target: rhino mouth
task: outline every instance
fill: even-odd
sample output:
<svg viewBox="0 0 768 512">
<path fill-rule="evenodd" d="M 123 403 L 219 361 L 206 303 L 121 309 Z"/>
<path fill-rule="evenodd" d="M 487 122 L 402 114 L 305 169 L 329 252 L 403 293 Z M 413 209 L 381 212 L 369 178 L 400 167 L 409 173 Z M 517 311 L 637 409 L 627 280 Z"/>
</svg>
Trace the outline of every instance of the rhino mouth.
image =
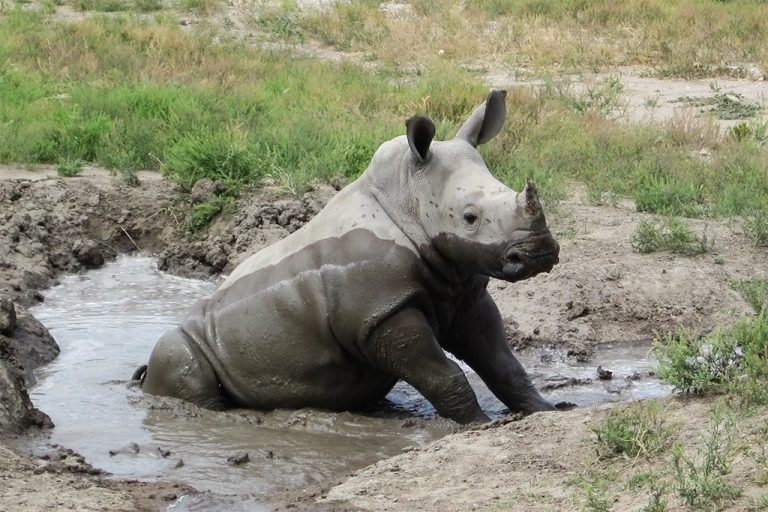
<svg viewBox="0 0 768 512">
<path fill-rule="evenodd" d="M 554 266 L 559 263 L 559 247 L 555 244 L 554 248 L 545 252 L 539 252 L 534 254 L 528 253 L 516 247 L 510 247 L 503 256 L 501 278 L 508 281 L 514 282 L 527 279 L 543 272 L 547 273 L 551 271 Z"/>
</svg>

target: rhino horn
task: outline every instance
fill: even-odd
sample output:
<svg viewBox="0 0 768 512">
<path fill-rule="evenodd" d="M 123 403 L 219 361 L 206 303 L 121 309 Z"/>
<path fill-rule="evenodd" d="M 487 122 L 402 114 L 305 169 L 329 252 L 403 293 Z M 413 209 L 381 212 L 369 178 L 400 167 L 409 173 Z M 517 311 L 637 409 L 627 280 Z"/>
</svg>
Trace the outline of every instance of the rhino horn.
<svg viewBox="0 0 768 512">
<path fill-rule="evenodd" d="M 494 90 L 490 94 L 486 102 L 476 108 L 469 118 L 462 126 L 455 137 L 465 140 L 475 147 L 488 141 L 498 134 L 504 124 L 506 117 L 506 108 L 505 104 L 506 90 Z"/>
<path fill-rule="evenodd" d="M 424 163 L 428 158 L 430 145 L 435 135 L 435 127 L 433 122 L 428 117 L 422 116 L 414 116 L 406 121 L 407 140 L 411 150 L 418 163 Z"/>
<path fill-rule="evenodd" d="M 528 179 L 524 190 L 520 193 L 520 197 L 524 206 L 526 212 L 530 215 L 536 215 L 540 213 L 542 209 L 538 196 L 537 188 L 534 182 Z"/>
</svg>

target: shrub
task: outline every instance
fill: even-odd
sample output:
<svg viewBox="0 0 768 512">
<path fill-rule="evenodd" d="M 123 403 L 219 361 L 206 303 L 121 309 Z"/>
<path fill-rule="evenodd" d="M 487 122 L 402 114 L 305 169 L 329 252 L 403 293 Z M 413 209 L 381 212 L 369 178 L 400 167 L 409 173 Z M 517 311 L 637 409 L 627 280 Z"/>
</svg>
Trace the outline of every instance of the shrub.
<svg viewBox="0 0 768 512">
<path fill-rule="evenodd" d="M 83 167 L 83 162 L 79 160 L 68 160 L 61 163 L 57 165 L 57 174 L 61 176 L 68 177 L 76 176 L 82 171 Z"/>
<path fill-rule="evenodd" d="M 672 433 L 664 418 L 664 411 L 658 402 L 654 401 L 642 402 L 632 404 L 625 408 L 612 410 L 601 424 L 589 427 L 597 436 L 597 440 L 607 451 L 611 455 L 618 455 L 625 454 L 631 457 L 643 456 L 648 457 L 665 449 L 669 444 Z"/>
<path fill-rule="evenodd" d="M 744 232 L 756 247 L 768 247 L 768 211 L 764 210 L 757 210 L 745 216 L 742 225 Z"/>
<path fill-rule="evenodd" d="M 768 312 L 764 308 L 757 316 L 742 319 L 729 328 L 719 328 L 707 336 L 696 336 L 681 328 L 676 334 L 658 337 L 654 341 L 654 349 L 659 361 L 659 376 L 678 390 L 687 394 L 731 393 L 747 403 L 768 403 Z"/>
<path fill-rule="evenodd" d="M 736 486 L 726 481 L 724 477 L 730 472 L 730 464 L 729 457 L 732 444 L 732 436 L 734 424 L 732 419 L 726 418 L 717 410 L 713 415 L 708 435 L 703 446 L 699 450 L 698 457 L 690 458 L 685 455 L 682 446 L 678 445 L 673 447 L 673 466 L 676 491 L 680 497 L 684 499 L 687 505 L 696 508 L 703 508 L 710 509 L 721 500 L 738 497 L 742 491 Z"/>
<path fill-rule="evenodd" d="M 258 158 L 258 147 L 248 141 L 238 133 L 230 132 L 216 132 L 214 133 L 198 133 L 185 137 L 169 149 L 163 167 L 163 171 L 185 187 L 190 188 L 199 179 L 205 177 L 230 183 L 247 180 L 255 181 L 263 171 Z"/>
<path fill-rule="evenodd" d="M 673 253 L 689 255 L 702 254 L 708 252 L 713 244 L 704 231 L 700 236 L 693 233 L 685 223 L 678 218 L 670 217 L 661 223 L 654 221 L 641 220 L 629 239 L 633 248 L 641 253 L 647 253 L 659 251 L 668 251 Z"/>
</svg>

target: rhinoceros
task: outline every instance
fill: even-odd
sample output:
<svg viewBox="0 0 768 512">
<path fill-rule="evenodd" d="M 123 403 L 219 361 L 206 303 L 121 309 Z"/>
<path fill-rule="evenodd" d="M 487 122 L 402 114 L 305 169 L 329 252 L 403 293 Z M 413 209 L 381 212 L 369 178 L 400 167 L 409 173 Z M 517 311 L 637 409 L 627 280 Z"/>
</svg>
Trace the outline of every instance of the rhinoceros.
<svg viewBox="0 0 768 512">
<path fill-rule="evenodd" d="M 476 148 L 498 134 L 506 118 L 505 91 L 492 91 L 486 101 L 475 109 L 451 141 L 433 141 L 436 127 L 428 117 L 416 116 L 406 121 L 406 133 L 379 146 L 365 172 L 331 199 L 320 213 L 298 231 L 251 256 L 238 265 L 212 296 L 195 304 L 180 326 L 160 337 L 144 370 L 142 389 L 147 393 L 181 398 L 207 408 L 245 407 L 259 409 L 316 407 L 331 410 L 359 410 L 377 404 L 401 378 L 431 402 L 439 415 L 464 423 L 488 420 L 460 366 L 446 352 L 467 363 L 510 410 L 528 413 L 556 408 L 539 394 L 509 347 L 500 313 L 487 290 L 490 276 L 513 283 L 552 269 L 558 262 L 559 246 L 547 226 L 535 185 L 530 180 L 519 194 L 493 177 Z"/>
</svg>

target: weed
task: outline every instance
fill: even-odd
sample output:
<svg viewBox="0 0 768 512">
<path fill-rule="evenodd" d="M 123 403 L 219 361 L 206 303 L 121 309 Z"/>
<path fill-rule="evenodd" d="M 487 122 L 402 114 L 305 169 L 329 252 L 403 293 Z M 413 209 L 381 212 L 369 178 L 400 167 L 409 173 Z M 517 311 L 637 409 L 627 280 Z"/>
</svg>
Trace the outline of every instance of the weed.
<svg viewBox="0 0 768 512">
<path fill-rule="evenodd" d="M 658 178 L 651 176 L 645 180 L 644 186 L 635 192 L 634 200 L 637 211 L 667 215 L 680 215 L 692 217 L 700 216 L 706 211 L 706 207 L 703 196 L 704 190 L 702 186 L 694 183 L 687 183 L 678 179 Z"/>
<path fill-rule="evenodd" d="M 751 118 L 756 116 L 761 110 L 759 106 L 751 104 L 745 103 L 742 95 L 737 93 L 718 93 L 710 97 L 691 97 L 687 96 L 681 97 L 674 101 L 683 103 L 689 106 L 699 108 L 700 112 L 705 112 L 713 115 L 719 119 L 724 120 L 738 120 Z"/>
<path fill-rule="evenodd" d="M 650 471 L 645 471 L 632 476 L 627 482 L 627 489 L 633 490 L 641 488 L 649 485 L 654 482 L 658 479 L 658 475 Z"/>
<path fill-rule="evenodd" d="M 629 239 L 633 248 L 641 253 L 647 253 L 659 251 L 667 251 L 678 254 L 693 255 L 706 253 L 711 249 L 712 243 L 704 231 L 700 236 L 693 233 L 683 221 L 672 216 L 661 223 L 654 221 L 641 220 Z"/>
<path fill-rule="evenodd" d="M 667 487 L 664 485 L 660 485 L 656 486 L 655 484 L 651 486 L 649 500 L 647 505 L 641 509 L 641 512 L 665 512 L 667 509 L 667 501 L 664 497 L 666 493 Z"/>
<path fill-rule="evenodd" d="M 143 12 L 150 12 L 160 10 L 163 8 L 163 0 L 134 0 L 134 5 L 137 10 Z"/>
<path fill-rule="evenodd" d="M 760 209 L 746 215 L 745 216 L 742 225 L 744 232 L 754 245 L 758 247 L 768 247 L 768 211 Z"/>
<path fill-rule="evenodd" d="M 768 510 L 768 494 L 763 494 L 756 497 L 750 497 L 747 503 L 746 510 L 749 512 L 753 512 L 764 511 Z"/>
<path fill-rule="evenodd" d="M 635 458 L 642 456 L 649 457 L 663 450 L 668 446 L 672 436 L 671 431 L 664 418 L 664 412 L 659 403 L 654 401 L 642 402 L 634 403 L 623 409 L 613 409 L 602 422 L 589 428 L 597 435 L 597 440 L 605 449 L 609 455 L 625 455 Z"/>
<path fill-rule="evenodd" d="M 753 431 L 755 438 L 749 445 L 746 452 L 751 456 L 757 465 L 758 473 L 756 480 L 756 484 L 763 486 L 768 484 L 768 426 L 762 425 Z"/>
<path fill-rule="evenodd" d="M 600 480 L 596 482 L 586 482 L 583 489 L 584 493 L 584 501 L 582 509 L 586 512 L 610 512 L 613 501 L 606 493 L 606 486 L 604 481 Z"/>
<path fill-rule="evenodd" d="M 659 360 L 659 376 L 678 390 L 687 394 L 731 393 L 746 403 L 766 403 L 768 399 L 768 313 L 764 310 L 752 318 L 744 318 L 728 328 L 719 328 L 707 336 L 696 336 L 682 329 L 675 334 L 655 338 L 654 349 Z"/>
<path fill-rule="evenodd" d="M 191 235 L 203 229 L 221 212 L 229 210 L 234 205 L 234 198 L 230 196 L 217 196 L 206 202 L 195 204 L 190 211 L 188 218 L 184 225 L 185 231 Z"/>
<path fill-rule="evenodd" d="M 754 278 L 743 280 L 734 280 L 731 284 L 733 289 L 739 292 L 750 305 L 756 314 L 760 314 L 764 312 L 768 311 L 768 281 L 760 277 L 752 277 Z"/>
<path fill-rule="evenodd" d="M 82 161 L 78 160 L 68 160 L 58 164 L 57 169 L 57 174 L 66 177 L 70 177 L 78 175 L 82 170 L 84 165 Z"/>
<path fill-rule="evenodd" d="M 181 10 L 194 11 L 202 15 L 206 15 L 215 12 L 220 8 L 220 4 L 218 0 L 177 0 L 177 5 Z"/>
<path fill-rule="evenodd" d="M 720 128 L 717 122 L 710 117 L 704 116 L 699 116 L 694 109 L 687 108 L 675 111 L 673 115 L 666 124 L 666 135 L 673 144 L 680 147 L 692 147 L 696 149 L 718 147 L 721 143 Z"/>
<path fill-rule="evenodd" d="M 263 29 L 270 32 L 282 39 L 288 41 L 292 41 L 296 40 L 300 42 L 304 40 L 303 32 L 300 25 L 301 19 L 295 5 L 289 4 L 284 5 L 279 8 L 272 8 L 268 7 L 262 10 L 255 19 L 256 24 Z"/>
<path fill-rule="evenodd" d="M 708 436 L 696 457 L 690 458 L 685 455 L 681 445 L 675 445 L 672 451 L 675 488 L 679 496 L 684 499 L 687 505 L 696 508 L 710 508 L 723 500 L 738 497 L 741 493 L 740 488 L 727 482 L 724 477 L 730 472 L 730 464 L 729 457 L 732 444 L 732 436 L 734 424 L 733 420 L 724 416 L 721 410 L 716 410 L 711 418 Z"/>
<path fill-rule="evenodd" d="M 188 189 L 199 179 L 205 177 L 230 183 L 244 180 L 257 181 L 262 171 L 258 157 L 259 147 L 247 141 L 244 134 L 236 131 L 205 133 L 185 137 L 169 148 L 162 170 Z"/>
<path fill-rule="evenodd" d="M 127 10 L 127 4 L 122 1 L 124 0 L 76 0 L 76 6 L 78 10 L 85 11 L 114 12 Z"/>
</svg>

